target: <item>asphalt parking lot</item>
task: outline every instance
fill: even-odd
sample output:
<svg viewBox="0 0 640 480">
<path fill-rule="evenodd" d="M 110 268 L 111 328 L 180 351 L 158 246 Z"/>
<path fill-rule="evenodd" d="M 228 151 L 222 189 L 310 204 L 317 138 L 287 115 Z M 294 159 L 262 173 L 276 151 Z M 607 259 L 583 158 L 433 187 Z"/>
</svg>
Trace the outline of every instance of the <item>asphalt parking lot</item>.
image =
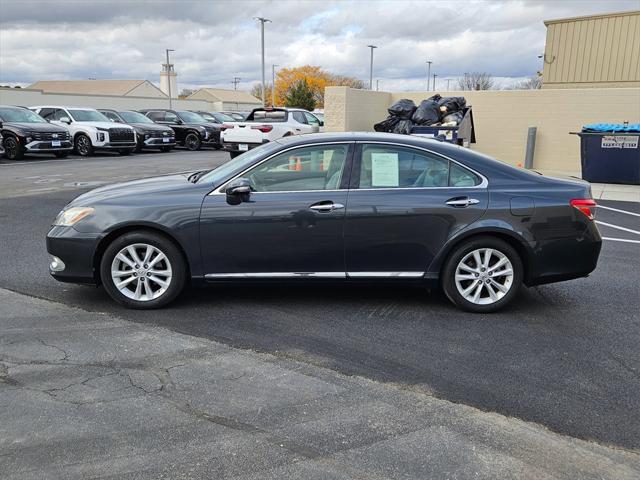
<svg viewBox="0 0 640 480">
<path fill-rule="evenodd" d="M 171 330 L 166 335 L 187 334 L 188 349 L 202 349 L 204 340 L 257 355 L 266 355 L 285 370 L 308 369 L 331 385 L 320 389 L 349 384 L 348 391 L 368 396 L 370 389 L 391 388 L 378 395 L 417 395 L 424 401 L 443 402 L 515 420 L 573 443 L 620 453 L 624 457 L 612 461 L 630 466 L 631 470 L 605 470 L 601 478 L 622 478 L 631 471 L 637 473 L 640 448 L 640 267 L 640 203 L 601 201 L 597 216 L 605 240 L 598 268 L 589 278 L 523 290 L 511 308 L 493 315 L 470 315 L 454 309 L 440 292 L 408 287 L 332 285 L 310 288 L 302 286 L 220 286 L 188 290 L 176 303 L 163 310 L 150 312 L 128 311 L 114 304 L 101 289 L 56 283 L 49 276 L 44 237 L 55 214 L 76 195 L 101 184 L 165 173 L 203 169 L 227 161 L 226 153 L 207 150 L 200 152 L 178 151 L 166 154 L 146 154 L 124 157 L 105 155 L 87 159 L 0 161 L 0 259 L 0 289 L 7 290 L 5 301 L 19 302 L 21 312 L 37 306 L 39 323 L 48 321 L 46 312 L 51 308 L 53 319 L 67 315 L 58 309 L 73 307 L 74 323 L 94 322 L 97 314 L 109 322 L 125 322 L 134 333 L 144 326 Z M 0 326 L 0 348 L 11 344 L 16 324 Z M 415 399 L 402 397 L 405 404 L 397 409 L 411 409 Z M 3 436 L 26 438 L 0 427 Z M 415 418 L 433 418 L 426 414 L 417 408 Z M 308 462 L 314 453 L 296 452 Z M 0 395 L 9 384 L 0 381 Z M 385 479 L 384 470 L 370 470 Z M 91 341 L 99 334 L 88 330 Z M 367 388 L 350 382 L 367 382 Z M 362 399 L 381 401 L 381 396 Z M 20 449 L 9 452 L 11 460 Z M 11 404 L 5 395 L 4 406 Z M 9 318 L 21 318 L 14 312 Z M 252 423 L 243 417 L 243 425 Z"/>
</svg>

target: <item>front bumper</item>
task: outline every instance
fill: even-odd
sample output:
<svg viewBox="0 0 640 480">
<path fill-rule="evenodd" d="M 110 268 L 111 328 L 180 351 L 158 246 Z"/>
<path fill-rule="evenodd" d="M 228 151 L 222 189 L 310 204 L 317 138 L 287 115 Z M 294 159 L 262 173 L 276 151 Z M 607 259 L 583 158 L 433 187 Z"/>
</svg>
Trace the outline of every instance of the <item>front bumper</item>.
<svg viewBox="0 0 640 480">
<path fill-rule="evenodd" d="M 144 139 L 142 147 L 156 148 L 167 147 L 175 147 L 176 145 L 175 137 L 152 137 Z M 164 142 L 166 138 L 168 141 Z"/>
<path fill-rule="evenodd" d="M 129 142 L 110 142 L 102 144 L 98 144 L 93 147 L 96 150 L 105 149 L 109 150 L 130 149 L 134 149 L 137 145 L 135 141 Z"/>
<path fill-rule="evenodd" d="M 88 234 L 79 232 L 72 227 L 53 226 L 46 236 L 46 244 L 48 253 L 60 261 L 56 262 L 54 258 L 50 266 L 50 273 L 57 281 L 95 285 L 99 276 L 94 263 L 95 255 L 101 236 L 97 234 Z"/>
<path fill-rule="evenodd" d="M 59 140 L 60 146 L 53 146 L 53 140 L 36 140 L 32 141 L 25 145 L 25 150 L 32 153 L 45 152 L 59 152 L 70 151 L 74 148 L 71 140 Z"/>
</svg>

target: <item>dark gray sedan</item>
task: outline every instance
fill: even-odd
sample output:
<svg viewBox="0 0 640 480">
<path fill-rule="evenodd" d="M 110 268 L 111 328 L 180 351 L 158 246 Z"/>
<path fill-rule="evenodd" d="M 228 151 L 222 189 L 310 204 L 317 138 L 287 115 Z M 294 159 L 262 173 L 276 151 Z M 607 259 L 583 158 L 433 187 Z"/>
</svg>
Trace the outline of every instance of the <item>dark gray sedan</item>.
<svg viewBox="0 0 640 480">
<path fill-rule="evenodd" d="M 326 281 L 331 280 L 362 281 L 380 280 L 440 285 L 454 304 L 471 312 L 495 311 L 512 301 L 520 287 L 585 277 L 596 268 L 602 240 L 593 219 L 596 205 L 586 182 L 552 178 L 515 168 L 473 151 L 433 140 L 388 134 L 347 133 L 309 135 L 279 140 L 250 151 L 213 170 L 152 178 L 99 188 L 76 198 L 59 214 L 47 236 L 51 275 L 61 281 L 102 285 L 112 298 L 130 308 L 155 308 L 168 304 L 190 282 L 266 280 Z"/>
</svg>

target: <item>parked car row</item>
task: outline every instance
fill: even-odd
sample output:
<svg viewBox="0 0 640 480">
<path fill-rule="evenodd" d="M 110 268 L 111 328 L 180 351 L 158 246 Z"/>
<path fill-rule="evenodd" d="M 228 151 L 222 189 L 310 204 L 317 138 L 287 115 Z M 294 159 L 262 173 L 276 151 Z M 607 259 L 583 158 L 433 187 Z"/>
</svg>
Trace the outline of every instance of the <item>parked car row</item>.
<svg viewBox="0 0 640 480">
<path fill-rule="evenodd" d="M 18 106 L 0 106 L 0 154 L 11 160 L 21 159 L 25 154 L 50 153 L 61 159 L 73 151 L 80 156 L 91 156 L 97 151 L 112 151 L 124 155 L 148 149 L 154 149 L 166 152 L 178 145 L 191 150 L 199 150 L 205 146 L 221 149 L 221 132 L 223 123 L 234 121 L 233 117 L 216 112 L 197 112 L 165 109 L 127 110 L 80 108 L 61 106 L 35 106 L 27 108 Z"/>
</svg>

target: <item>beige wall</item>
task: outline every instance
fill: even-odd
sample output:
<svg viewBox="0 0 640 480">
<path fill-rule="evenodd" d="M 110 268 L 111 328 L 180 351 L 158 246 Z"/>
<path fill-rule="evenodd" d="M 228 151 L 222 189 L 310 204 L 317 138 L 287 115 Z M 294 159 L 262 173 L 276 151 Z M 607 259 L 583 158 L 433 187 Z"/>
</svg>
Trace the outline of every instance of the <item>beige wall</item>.
<svg viewBox="0 0 640 480">
<path fill-rule="evenodd" d="M 580 170 L 579 138 L 568 133 L 579 131 L 583 125 L 598 122 L 616 123 L 625 121 L 640 123 L 640 88 L 625 89 L 600 89 L 438 92 L 443 96 L 463 95 L 473 107 L 477 141 L 473 149 L 515 165 L 524 164 L 524 159 L 528 127 L 537 126 L 537 133 L 534 168 L 551 171 L 574 173 Z M 408 92 L 392 93 L 350 89 L 346 87 L 328 87 L 325 94 L 325 131 L 372 131 L 374 124 L 386 118 L 388 114 L 386 110 L 391 104 L 402 98 L 412 99 L 416 103 L 430 96 L 434 92 Z"/>
<path fill-rule="evenodd" d="M 640 87 L 640 11 L 613 14 L 546 21 L 547 31 L 543 72 L 543 88 L 594 88 L 617 87 Z"/>
<path fill-rule="evenodd" d="M 60 105 L 81 107 L 127 109 L 160 108 L 169 108 L 167 97 L 160 98 L 131 96 L 81 95 L 76 95 L 49 93 L 44 93 L 40 90 L 5 88 L 0 88 L 0 104 L 25 106 L 50 105 Z M 199 100 L 179 100 L 173 99 L 172 104 L 173 108 L 189 110 L 213 110 L 212 103 Z"/>
</svg>

